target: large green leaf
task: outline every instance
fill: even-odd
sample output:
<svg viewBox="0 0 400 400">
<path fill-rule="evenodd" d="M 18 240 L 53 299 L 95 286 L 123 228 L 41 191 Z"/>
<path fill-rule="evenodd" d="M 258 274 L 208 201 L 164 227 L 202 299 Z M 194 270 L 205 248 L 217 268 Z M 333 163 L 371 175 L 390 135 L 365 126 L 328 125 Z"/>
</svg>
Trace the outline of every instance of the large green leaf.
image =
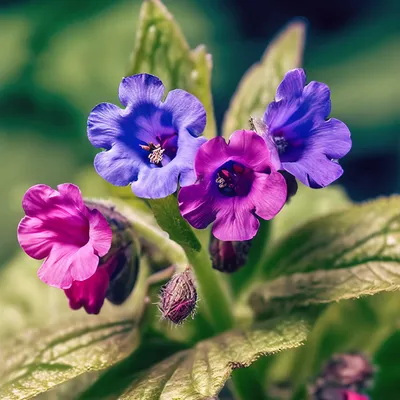
<svg viewBox="0 0 400 400">
<path fill-rule="evenodd" d="M 160 0 L 145 0 L 142 6 L 136 37 L 136 43 L 129 72 L 131 74 L 146 72 L 159 76 L 168 89 L 180 88 L 186 90 L 198 97 L 205 107 L 207 112 L 207 124 L 204 135 L 209 138 L 214 137 L 216 132 L 211 93 L 211 57 L 202 45 L 194 50 L 190 49 L 180 29 L 169 12 Z"/>
<path fill-rule="evenodd" d="M 48 329 L 35 332 L 29 331 L 15 342 L 8 344 L 0 354 L 0 359 L 5 360 L 0 368 L 0 397 L 10 399 L 26 399 L 48 390 L 66 381 L 76 377 L 88 371 L 94 371 L 104 369 L 116 363 L 131 353 L 138 344 L 139 336 L 135 322 L 130 320 L 111 321 L 98 316 L 95 320 L 85 321 L 80 324 L 69 321 L 65 321 L 63 325 L 59 324 Z"/>
<path fill-rule="evenodd" d="M 117 398 L 126 389 L 137 376 L 138 372 L 144 371 L 166 358 L 188 347 L 183 344 L 178 342 L 168 340 L 164 337 L 160 335 L 147 332 L 140 346 L 128 357 L 103 373 L 101 377 L 91 386 L 79 396 L 79 400 L 84 400 L 97 399 L 95 400 Z"/>
<path fill-rule="evenodd" d="M 220 391 L 234 369 L 247 367 L 261 356 L 300 346 L 305 340 L 310 327 L 310 320 L 299 315 L 294 315 L 286 319 L 275 319 L 246 331 L 236 330 L 227 332 L 213 338 L 198 343 L 193 349 L 182 351 L 162 361 L 138 376 L 129 389 L 120 397 L 121 399 L 172 400 L 178 399 L 197 400 L 214 398 Z"/>
<path fill-rule="evenodd" d="M 376 201 L 350 207 L 342 212 L 337 212 L 310 222 L 291 233 L 275 247 L 266 260 L 263 271 L 267 281 L 254 288 L 251 297 L 252 304 L 257 313 L 272 314 L 295 307 L 355 298 L 365 295 L 371 295 L 381 292 L 399 290 L 400 283 L 400 197 L 394 196 L 389 198 L 382 198 Z"/>
<path fill-rule="evenodd" d="M 315 190 L 300 184 L 297 193 L 291 200 L 272 221 L 271 236 L 272 242 L 280 239 L 294 229 L 307 222 L 318 217 L 329 214 L 336 211 L 344 209 L 351 205 L 351 202 L 342 188 L 336 185 L 327 187 L 322 190 Z"/>
<path fill-rule="evenodd" d="M 234 292 L 238 293 L 245 289 L 251 282 L 258 278 L 259 271 L 265 263 L 272 247 L 276 241 L 295 228 L 310 220 L 347 207 L 351 204 L 343 189 L 339 186 L 332 186 L 319 191 L 311 189 L 303 185 L 299 185 L 298 191 L 295 196 L 281 211 L 272 221 L 260 221 L 261 225 L 256 237 L 253 241 L 246 265 L 239 271 L 231 275 L 231 281 Z"/>
<path fill-rule="evenodd" d="M 287 71 L 300 66 L 303 52 L 305 31 L 305 23 L 298 21 L 290 24 L 273 40 L 266 50 L 260 62 L 252 66 L 246 73 L 239 84 L 224 119 L 223 126 L 223 135 L 227 138 L 231 135 L 233 131 L 244 128 L 248 126 L 250 117 L 261 117 L 265 111 L 266 107 L 274 98 L 277 87 Z"/>
</svg>

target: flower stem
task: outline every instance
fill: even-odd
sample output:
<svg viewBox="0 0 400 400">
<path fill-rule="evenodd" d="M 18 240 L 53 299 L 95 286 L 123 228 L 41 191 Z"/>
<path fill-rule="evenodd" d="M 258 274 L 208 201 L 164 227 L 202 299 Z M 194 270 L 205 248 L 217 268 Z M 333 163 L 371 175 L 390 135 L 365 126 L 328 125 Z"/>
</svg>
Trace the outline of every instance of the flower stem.
<svg viewBox="0 0 400 400">
<path fill-rule="evenodd" d="M 216 332 L 222 332 L 233 327 L 234 323 L 232 306 L 227 288 L 225 287 L 221 278 L 220 273 L 212 269 L 211 261 L 207 249 L 203 246 L 199 252 L 192 250 L 186 253 L 196 276 L 200 302 L 200 307 L 204 307 L 204 311 L 209 318 Z"/>
</svg>

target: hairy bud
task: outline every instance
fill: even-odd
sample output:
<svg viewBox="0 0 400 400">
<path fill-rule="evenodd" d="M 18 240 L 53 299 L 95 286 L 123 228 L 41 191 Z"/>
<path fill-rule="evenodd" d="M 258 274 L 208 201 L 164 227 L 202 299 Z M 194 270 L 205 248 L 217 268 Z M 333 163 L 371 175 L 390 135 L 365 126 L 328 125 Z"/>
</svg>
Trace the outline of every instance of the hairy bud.
<svg viewBox="0 0 400 400">
<path fill-rule="evenodd" d="M 335 355 L 324 365 L 312 389 L 312 399 L 317 400 L 365 400 L 368 398 L 358 393 L 364 392 L 370 385 L 374 374 L 374 369 L 366 357 L 358 353 L 346 353 Z"/>
<path fill-rule="evenodd" d="M 244 241 L 222 241 L 211 235 L 209 247 L 213 268 L 222 272 L 231 273 L 236 271 L 246 264 L 248 254 L 251 248 L 252 240 Z"/>
<path fill-rule="evenodd" d="M 112 230 L 113 234 L 111 249 L 105 256 L 100 259 L 100 267 L 105 268 L 110 276 L 110 279 L 106 295 L 107 300 L 114 304 L 119 305 L 125 301 L 132 291 L 136 282 L 139 268 L 139 243 L 135 236 L 133 228 L 127 218 L 117 211 L 113 205 L 106 202 L 97 202 L 85 200 L 86 206 L 92 209 L 94 208 L 101 212 L 108 222 Z"/>
<path fill-rule="evenodd" d="M 373 375 L 374 369 L 366 357 L 358 353 L 349 353 L 345 354 L 338 354 L 333 356 L 332 359 L 327 362 L 321 372 L 321 376 L 325 381 L 335 383 L 343 387 L 354 388 L 358 391 L 365 389 L 369 385 Z"/>
<path fill-rule="evenodd" d="M 167 284 L 162 287 L 160 297 L 159 308 L 162 314 L 162 317 L 169 320 L 175 324 L 180 324 L 189 316 L 194 314 L 197 301 L 197 293 L 192 273 L 189 268 L 185 272 L 179 273 L 174 275 Z"/>
</svg>

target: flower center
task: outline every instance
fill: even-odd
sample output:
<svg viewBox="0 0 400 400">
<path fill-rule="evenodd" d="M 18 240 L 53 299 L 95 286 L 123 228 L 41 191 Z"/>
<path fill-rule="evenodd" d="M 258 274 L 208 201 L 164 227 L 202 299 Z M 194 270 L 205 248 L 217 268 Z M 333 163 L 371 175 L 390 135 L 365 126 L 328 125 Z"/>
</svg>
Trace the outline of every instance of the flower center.
<svg viewBox="0 0 400 400">
<path fill-rule="evenodd" d="M 252 179 L 252 171 L 248 168 L 239 163 L 233 161 L 229 161 L 222 166 L 217 172 L 215 181 L 218 186 L 219 192 L 225 196 L 231 197 L 236 196 L 246 196 L 249 192 L 251 187 Z"/>
<path fill-rule="evenodd" d="M 175 158 L 177 151 L 177 141 L 178 137 L 176 133 L 161 135 L 156 136 L 156 143 L 150 142 L 147 144 L 140 144 L 139 146 L 144 150 L 149 153 L 148 158 L 151 164 L 155 164 L 156 166 L 161 167 L 167 164 Z"/>
<path fill-rule="evenodd" d="M 162 163 L 163 158 L 163 154 L 165 151 L 165 149 L 161 148 L 160 144 L 153 145 L 155 144 L 151 143 L 151 141 L 148 145 L 140 145 L 140 147 L 149 152 L 148 159 L 149 157 L 150 162 L 157 165 Z"/>
<path fill-rule="evenodd" d="M 284 137 L 283 135 L 277 135 L 273 136 L 273 139 L 277 148 L 279 154 L 281 154 L 285 152 L 288 146 L 288 142 L 287 141 Z"/>
</svg>

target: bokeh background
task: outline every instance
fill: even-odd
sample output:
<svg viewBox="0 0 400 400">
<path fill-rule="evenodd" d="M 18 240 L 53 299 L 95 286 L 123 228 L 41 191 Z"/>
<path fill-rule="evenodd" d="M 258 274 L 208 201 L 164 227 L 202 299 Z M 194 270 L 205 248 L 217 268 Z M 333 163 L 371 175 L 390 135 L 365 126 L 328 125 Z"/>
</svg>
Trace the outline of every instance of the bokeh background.
<svg viewBox="0 0 400 400">
<path fill-rule="evenodd" d="M 86 139 L 86 118 L 92 107 L 103 101 L 117 102 L 117 86 L 128 67 L 141 0 L 0 0 L 0 180 L 1 184 L 0 207 L 0 266 L 13 255 L 17 246 L 15 228 L 22 214 L 20 200 L 26 188 L 37 183 L 56 184 L 75 180 L 78 172 L 91 164 L 94 152 Z M 399 28 L 400 2 L 396 0 L 338 0 L 333 2 L 286 0 L 275 1 L 259 0 L 164 0 L 167 6 L 179 22 L 191 46 L 205 43 L 214 57 L 213 88 L 216 115 L 219 125 L 236 86 L 244 72 L 259 59 L 271 38 L 292 18 L 302 15 L 309 23 L 304 63 L 309 79 L 326 82 L 332 89 L 333 115 L 347 123 L 352 131 L 354 143 L 352 153 L 344 160 L 345 174 L 340 181 L 355 202 L 400 190 L 400 33 Z"/>
</svg>

